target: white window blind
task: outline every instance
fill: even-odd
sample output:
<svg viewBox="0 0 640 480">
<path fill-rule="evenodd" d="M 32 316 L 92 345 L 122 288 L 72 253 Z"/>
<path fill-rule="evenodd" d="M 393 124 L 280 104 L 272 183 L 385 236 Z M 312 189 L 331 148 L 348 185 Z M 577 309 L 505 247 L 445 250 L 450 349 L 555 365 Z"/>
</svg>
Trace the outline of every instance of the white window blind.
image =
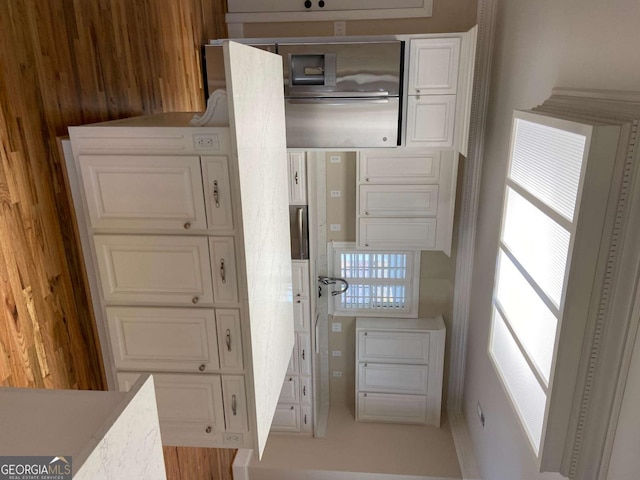
<svg viewBox="0 0 640 480">
<path fill-rule="evenodd" d="M 349 289 L 343 294 L 334 296 L 332 304 L 333 315 L 359 315 L 363 313 L 374 316 L 417 316 L 417 293 L 419 278 L 419 252 L 403 251 L 402 252 L 357 250 L 353 244 L 330 244 L 333 258 L 333 268 L 332 275 L 343 278 L 349 283 Z"/>
</svg>

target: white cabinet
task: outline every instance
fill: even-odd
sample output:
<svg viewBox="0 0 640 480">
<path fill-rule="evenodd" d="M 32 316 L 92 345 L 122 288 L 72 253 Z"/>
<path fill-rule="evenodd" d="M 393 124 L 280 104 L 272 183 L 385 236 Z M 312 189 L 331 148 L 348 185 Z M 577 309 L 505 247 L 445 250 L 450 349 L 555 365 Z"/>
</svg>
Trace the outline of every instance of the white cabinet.
<svg viewBox="0 0 640 480">
<path fill-rule="evenodd" d="M 308 260 L 292 260 L 292 274 L 293 296 L 297 298 L 309 298 L 309 267 Z"/>
<path fill-rule="evenodd" d="M 387 250 L 441 250 L 450 255 L 452 238 L 457 174 L 457 154 L 451 151 L 434 152 L 430 151 L 413 152 L 407 151 L 383 152 L 363 149 L 359 155 L 357 171 L 357 218 L 356 241 L 359 248 Z"/>
<path fill-rule="evenodd" d="M 288 174 L 289 184 L 289 205 L 307 205 L 306 176 L 306 154 L 303 152 L 288 152 L 288 166 L 289 170 Z"/>
<path fill-rule="evenodd" d="M 424 423 L 439 426 L 440 422 L 444 355 L 445 328 L 443 320 L 441 316 L 434 319 L 401 319 L 357 318 L 356 326 L 356 420 L 402 423 Z"/>
<path fill-rule="evenodd" d="M 295 298 L 293 306 L 294 328 L 297 331 L 305 332 L 309 332 L 310 324 L 310 306 L 308 298 Z"/>
<path fill-rule="evenodd" d="M 300 414 L 300 405 L 296 404 L 278 404 L 275 413 L 272 424 L 272 431 L 285 432 L 300 432 L 301 421 Z"/>
<path fill-rule="evenodd" d="M 456 95 L 421 95 L 408 97 L 407 112 L 406 147 L 438 147 L 443 148 L 453 146 L 456 110 Z"/>
<path fill-rule="evenodd" d="M 409 86 L 408 95 L 441 95 L 446 94 L 455 95 L 457 87 L 460 55 L 461 40 L 458 36 L 450 38 L 433 38 L 411 39 L 410 44 Z"/>
<path fill-rule="evenodd" d="M 286 149 L 281 57 L 228 41 L 223 45 L 231 118 L 229 126 L 191 127 L 192 113 L 169 113 L 70 128 L 73 157 L 67 165 L 109 389 L 127 389 L 141 373 L 154 372 L 163 440 L 166 444 L 215 448 L 250 448 L 262 455 L 295 339 L 292 302 L 291 277 Z M 250 74 L 259 64 L 261 76 Z"/>
</svg>

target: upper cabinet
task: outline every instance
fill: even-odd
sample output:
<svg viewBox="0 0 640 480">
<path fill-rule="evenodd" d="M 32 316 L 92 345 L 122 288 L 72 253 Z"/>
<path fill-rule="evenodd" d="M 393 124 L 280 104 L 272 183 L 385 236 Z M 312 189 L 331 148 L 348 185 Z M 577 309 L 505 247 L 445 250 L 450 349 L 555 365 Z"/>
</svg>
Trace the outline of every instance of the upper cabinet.
<svg viewBox="0 0 640 480">
<path fill-rule="evenodd" d="M 289 205 L 307 205 L 306 174 L 306 154 L 303 152 L 288 152 L 288 164 L 289 170 L 288 174 L 289 182 Z"/>
<path fill-rule="evenodd" d="M 408 95 L 455 95 L 457 87 L 461 41 L 459 37 L 452 38 L 432 38 L 414 39 L 410 41 L 410 58 Z"/>
</svg>

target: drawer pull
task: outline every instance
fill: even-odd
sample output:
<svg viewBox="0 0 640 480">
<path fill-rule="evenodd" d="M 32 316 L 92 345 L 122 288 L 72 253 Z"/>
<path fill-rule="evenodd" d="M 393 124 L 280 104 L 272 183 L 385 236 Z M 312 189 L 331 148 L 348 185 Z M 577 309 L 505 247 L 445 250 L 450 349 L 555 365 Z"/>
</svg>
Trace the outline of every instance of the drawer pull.
<svg viewBox="0 0 640 480">
<path fill-rule="evenodd" d="M 365 211 L 365 215 L 367 215 L 368 217 L 369 213 L 368 211 L 367 211 Z"/>
<path fill-rule="evenodd" d="M 368 367 L 368 364 L 365 363 L 364 366 L 365 368 Z"/>
<path fill-rule="evenodd" d="M 226 278 L 225 263 L 224 259 L 221 259 L 220 264 L 220 272 L 221 282 L 224 284 L 226 284 Z"/>
<path fill-rule="evenodd" d="M 364 332 L 364 335 L 367 336 L 368 334 L 368 332 Z"/>
<path fill-rule="evenodd" d="M 298 185 L 299 183 L 299 175 L 297 171 L 296 171 L 294 176 L 295 184 Z"/>
<path fill-rule="evenodd" d="M 204 371 L 205 371 L 206 366 L 204 365 L 206 364 L 201 364 L 199 367 L 199 371 L 203 372 Z"/>
<path fill-rule="evenodd" d="M 303 349 L 301 355 L 302 359 L 305 360 L 306 358 L 306 353 L 305 349 Z"/>
<path fill-rule="evenodd" d="M 305 414 L 304 417 L 304 424 L 307 425 L 307 414 Z"/>
<path fill-rule="evenodd" d="M 364 393 L 364 397 L 367 397 L 367 393 Z"/>
<path fill-rule="evenodd" d="M 216 208 L 220 208 L 219 195 L 218 181 L 216 180 L 214 180 L 214 185 L 213 194 L 215 205 Z"/>
<path fill-rule="evenodd" d="M 191 224 L 190 222 L 186 222 L 185 224 L 184 222 L 183 228 L 187 230 L 191 228 Z"/>
<path fill-rule="evenodd" d="M 199 297 L 196 296 L 192 298 L 192 302 L 193 304 L 197 304 L 199 301 Z"/>
<path fill-rule="evenodd" d="M 230 329 L 227 329 L 226 332 L 226 343 L 227 351 L 230 352 L 231 352 L 231 334 Z"/>
<path fill-rule="evenodd" d="M 301 303 L 301 300 L 297 300 L 296 303 L 299 303 L 297 304 Z"/>
<path fill-rule="evenodd" d="M 306 385 L 304 385 L 303 388 L 303 396 L 306 396 Z"/>
<path fill-rule="evenodd" d="M 294 406 L 292 406 L 291 405 L 290 410 L 294 410 Z"/>
<path fill-rule="evenodd" d="M 235 416 L 237 415 L 237 404 L 236 395 L 232 395 L 232 402 L 231 406 L 234 417 Z"/>
<path fill-rule="evenodd" d="M 365 180 L 367 182 L 371 181 L 370 180 L 369 177 L 366 177 Z"/>
<path fill-rule="evenodd" d="M 212 427 L 210 426 L 208 426 L 205 430 L 206 433 L 211 433 L 212 431 Z"/>
</svg>

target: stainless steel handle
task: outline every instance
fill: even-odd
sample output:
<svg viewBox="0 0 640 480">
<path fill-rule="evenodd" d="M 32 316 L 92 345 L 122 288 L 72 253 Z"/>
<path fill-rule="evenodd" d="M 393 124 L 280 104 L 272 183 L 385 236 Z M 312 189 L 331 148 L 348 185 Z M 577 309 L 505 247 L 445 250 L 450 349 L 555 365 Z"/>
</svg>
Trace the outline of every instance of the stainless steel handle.
<svg viewBox="0 0 640 480">
<path fill-rule="evenodd" d="M 236 395 L 232 395 L 232 404 L 231 406 L 234 417 L 235 416 L 237 415 L 237 406 Z"/>
<path fill-rule="evenodd" d="M 389 98 L 377 98 L 372 98 L 303 98 L 289 99 L 285 100 L 290 104 L 301 104 L 306 105 L 311 104 L 333 106 L 337 106 L 359 104 L 386 104 L 390 103 Z"/>
<path fill-rule="evenodd" d="M 196 296 L 192 298 L 192 302 L 193 304 L 197 304 L 199 301 L 199 297 Z"/>
<path fill-rule="evenodd" d="M 299 183 L 299 174 L 296 170 L 294 177 L 295 184 L 298 185 Z"/>
<path fill-rule="evenodd" d="M 215 179 L 213 185 L 214 183 L 213 195 L 216 208 L 220 208 L 219 196 L 219 192 L 218 181 L 216 180 Z"/>
<path fill-rule="evenodd" d="M 230 352 L 231 350 L 231 334 L 230 329 L 227 329 L 226 332 L 226 341 L 227 351 Z"/>
<path fill-rule="evenodd" d="M 220 272 L 221 282 L 224 284 L 226 284 L 226 278 L 225 263 L 224 259 L 221 259 L 220 264 Z"/>
<path fill-rule="evenodd" d="M 321 92 L 314 90 L 309 91 L 299 91 L 295 92 L 295 97 L 292 95 L 286 97 L 286 101 L 307 99 L 316 100 L 326 100 L 345 99 L 354 100 L 358 102 L 368 99 L 373 99 L 384 98 L 390 96 L 389 91 L 355 91 L 333 92 Z"/>
<path fill-rule="evenodd" d="M 205 430 L 206 433 L 211 433 L 212 431 L 212 427 L 210 426 L 208 426 Z"/>
<path fill-rule="evenodd" d="M 185 224 L 184 222 L 183 228 L 187 230 L 191 228 L 191 223 L 187 222 Z"/>
<path fill-rule="evenodd" d="M 305 244 L 303 236 L 304 232 L 304 209 L 299 207 L 296 211 L 297 217 L 297 222 L 298 234 L 299 244 L 300 258 L 305 258 L 304 245 Z"/>
<path fill-rule="evenodd" d="M 205 370 L 206 366 L 203 364 L 202 363 L 199 367 L 199 369 L 201 372 Z"/>
</svg>

